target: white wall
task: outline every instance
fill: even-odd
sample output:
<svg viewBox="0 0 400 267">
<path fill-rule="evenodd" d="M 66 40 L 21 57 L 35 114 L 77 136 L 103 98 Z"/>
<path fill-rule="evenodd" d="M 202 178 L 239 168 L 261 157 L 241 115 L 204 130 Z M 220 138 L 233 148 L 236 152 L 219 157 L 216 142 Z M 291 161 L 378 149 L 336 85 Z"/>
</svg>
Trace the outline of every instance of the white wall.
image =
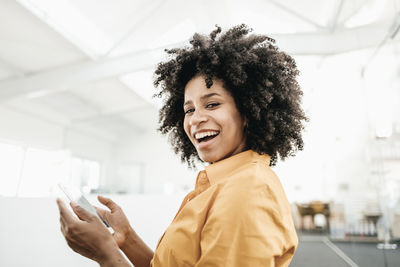
<svg viewBox="0 0 400 267">
<path fill-rule="evenodd" d="M 50 149 L 62 149 L 64 134 L 64 128 L 60 125 L 55 124 L 41 119 L 39 119 L 32 115 L 27 115 L 2 106 L 0 106 L 0 138 L 16 141 L 23 143 L 37 145 L 35 146 Z"/>
<path fill-rule="evenodd" d="M 121 141 L 116 153 L 118 162 L 122 163 L 127 162 L 137 162 L 142 164 L 144 168 L 143 174 L 144 182 L 144 192 L 149 193 L 159 193 L 169 191 L 170 193 L 179 192 L 184 188 L 186 188 L 185 192 L 193 189 L 198 170 L 189 170 L 185 163 L 181 163 L 179 156 L 174 153 L 166 137 L 164 137 L 154 130 L 142 135 L 128 138 Z"/>
</svg>

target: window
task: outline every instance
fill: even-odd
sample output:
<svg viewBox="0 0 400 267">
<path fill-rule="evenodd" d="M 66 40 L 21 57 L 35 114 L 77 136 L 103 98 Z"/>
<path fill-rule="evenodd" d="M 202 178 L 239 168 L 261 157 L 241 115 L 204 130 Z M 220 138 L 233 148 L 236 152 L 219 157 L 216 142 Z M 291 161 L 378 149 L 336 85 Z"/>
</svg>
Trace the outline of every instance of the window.
<svg viewBox="0 0 400 267">
<path fill-rule="evenodd" d="M 31 148 L 27 148 L 23 165 L 22 175 L 19 187 L 18 186 L 17 196 L 24 197 L 37 197 L 54 195 L 57 190 L 57 185 L 59 182 L 63 182 L 67 181 L 69 153 L 65 151 L 49 151 Z"/>
<path fill-rule="evenodd" d="M 91 160 L 79 158 L 80 157 L 73 157 L 71 163 L 71 178 L 69 182 L 70 185 L 79 188 L 86 194 L 95 191 L 99 190 L 100 180 L 100 166 L 99 162 Z"/>
<path fill-rule="evenodd" d="M 97 161 L 75 157 L 71 157 L 70 153 L 64 150 L 58 151 L 53 151 L 31 148 L 26 148 L 16 145 L 0 143 L 0 196 L 37 197 L 42 197 L 59 195 L 60 191 L 58 187 L 58 183 L 62 183 L 79 188 L 85 193 L 89 193 L 98 190 L 100 185 L 100 163 Z"/>
</svg>

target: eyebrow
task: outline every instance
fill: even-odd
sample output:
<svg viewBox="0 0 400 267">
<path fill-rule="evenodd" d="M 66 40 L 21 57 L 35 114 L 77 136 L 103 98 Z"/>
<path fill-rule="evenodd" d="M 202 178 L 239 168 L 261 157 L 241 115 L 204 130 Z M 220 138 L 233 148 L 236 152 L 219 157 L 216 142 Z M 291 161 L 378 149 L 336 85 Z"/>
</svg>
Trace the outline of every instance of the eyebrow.
<svg viewBox="0 0 400 267">
<path fill-rule="evenodd" d="M 199 98 L 202 100 L 203 100 L 211 97 L 217 95 L 217 96 L 221 96 L 220 94 L 216 93 L 210 93 L 205 95 L 204 95 Z M 193 101 L 189 100 L 185 102 L 183 106 L 185 106 L 191 103 Z"/>
</svg>

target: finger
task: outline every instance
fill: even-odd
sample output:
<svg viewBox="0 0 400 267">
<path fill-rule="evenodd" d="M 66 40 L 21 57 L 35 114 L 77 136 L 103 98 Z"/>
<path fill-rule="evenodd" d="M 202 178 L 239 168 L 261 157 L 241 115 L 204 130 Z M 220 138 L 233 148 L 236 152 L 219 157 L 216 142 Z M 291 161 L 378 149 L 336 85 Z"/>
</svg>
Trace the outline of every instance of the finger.
<svg viewBox="0 0 400 267">
<path fill-rule="evenodd" d="M 72 214 L 68 209 L 64 203 L 61 199 L 57 198 L 57 200 L 56 200 L 60 213 L 60 217 L 62 217 L 66 224 L 68 224 L 74 222 L 76 220 Z"/>
<path fill-rule="evenodd" d="M 99 195 L 98 198 L 99 201 L 104 205 L 108 207 L 111 211 L 111 212 L 116 211 L 119 207 L 116 203 L 109 198 L 104 197 Z"/>
<path fill-rule="evenodd" d="M 103 209 L 96 206 L 94 206 L 94 207 L 99 215 L 104 219 L 106 218 L 108 213 L 111 213 L 108 211 Z"/>
<path fill-rule="evenodd" d="M 80 220 L 85 221 L 85 217 L 82 217 L 80 213 L 76 213 L 78 212 L 75 210 L 74 211 L 74 206 L 76 206 L 80 207 L 77 203 L 73 202 L 70 202 L 70 205 L 72 209 L 77 216 Z"/>
<path fill-rule="evenodd" d="M 70 204 L 72 208 L 75 213 L 81 220 L 89 222 L 93 221 L 96 216 L 86 210 L 74 202 L 71 202 Z"/>
<path fill-rule="evenodd" d="M 62 233 L 64 236 L 65 238 L 66 234 L 66 226 L 65 222 L 61 216 L 60 219 L 60 229 Z"/>
<path fill-rule="evenodd" d="M 110 213 L 110 211 L 106 210 L 96 206 L 93 206 L 96 210 L 98 214 L 99 214 L 103 217 L 104 216 L 108 213 Z"/>
<path fill-rule="evenodd" d="M 66 224 L 66 223 L 63 217 L 60 216 L 60 225 L 65 228 Z"/>
</svg>

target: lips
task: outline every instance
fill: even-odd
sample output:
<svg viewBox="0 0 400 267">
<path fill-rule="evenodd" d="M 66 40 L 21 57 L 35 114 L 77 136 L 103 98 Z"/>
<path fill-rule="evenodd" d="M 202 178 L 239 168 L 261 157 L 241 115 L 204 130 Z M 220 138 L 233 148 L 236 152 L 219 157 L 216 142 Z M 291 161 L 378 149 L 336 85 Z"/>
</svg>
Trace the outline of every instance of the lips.
<svg viewBox="0 0 400 267">
<path fill-rule="evenodd" d="M 215 136 L 219 134 L 219 131 L 209 130 L 211 131 L 205 131 L 199 132 L 194 135 L 197 140 L 200 140 L 207 137 L 211 136 Z"/>
<path fill-rule="evenodd" d="M 209 140 L 214 138 L 215 137 L 219 135 L 220 131 L 208 129 L 206 129 L 198 131 L 193 134 L 193 137 L 196 142 L 197 143 L 201 143 Z"/>
<path fill-rule="evenodd" d="M 214 132 L 213 133 L 212 135 L 204 135 L 206 134 L 198 135 L 198 133 L 197 133 L 193 136 L 202 137 L 198 139 L 196 138 L 194 138 L 197 150 L 202 150 L 207 149 L 215 142 L 218 137 L 220 133 L 219 131 L 207 131 L 202 133 Z"/>
</svg>

